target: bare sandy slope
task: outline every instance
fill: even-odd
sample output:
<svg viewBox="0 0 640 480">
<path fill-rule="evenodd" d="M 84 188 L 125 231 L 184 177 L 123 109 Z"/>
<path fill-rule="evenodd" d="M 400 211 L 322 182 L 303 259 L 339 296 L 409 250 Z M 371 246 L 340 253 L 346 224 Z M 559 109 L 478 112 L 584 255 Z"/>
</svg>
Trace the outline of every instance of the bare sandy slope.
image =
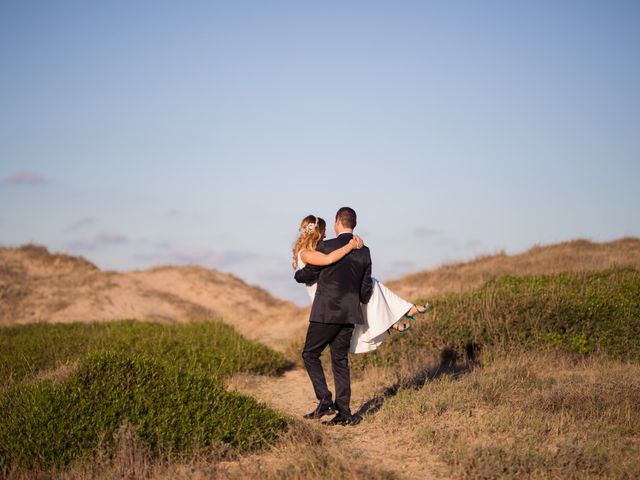
<svg viewBox="0 0 640 480">
<path fill-rule="evenodd" d="M 583 240 L 576 240 L 544 246 L 536 246 L 521 254 L 509 256 L 504 253 L 480 257 L 472 261 L 441 266 L 437 268 L 407 275 L 397 280 L 385 282 L 388 287 L 401 296 L 411 301 L 430 298 L 447 293 L 464 291 L 478 287 L 491 278 L 502 275 L 548 274 L 592 270 L 601 270 L 615 266 L 631 266 L 640 269 L 640 238 L 624 238 L 615 241 L 600 243 Z"/>
<path fill-rule="evenodd" d="M 161 267 L 125 273 L 104 272 L 82 258 L 52 254 L 42 247 L 26 246 L 16 249 L 0 248 L 0 326 L 38 321 L 62 322 L 132 318 L 180 322 L 208 318 L 222 318 L 248 338 L 258 340 L 291 354 L 300 348 L 287 348 L 293 340 L 300 339 L 307 323 L 308 309 L 300 309 L 292 303 L 277 299 L 262 289 L 248 285 L 237 277 L 198 267 Z M 601 244 L 581 240 L 534 248 L 520 255 L 509 256 L 502 254 L 480 258 L 473 261 L 416 273 L 388 283 L 391 288 L 408 299 L 426 298 L 472 288 L 497 275 L 551 273 L 563 271 L 597 270 L 617 265 L 630 265 L 640 269 L 640 239 L 623 239 Z M 352 428 L 327 428 L 323 430 L 337 450 L 349 452 L 359 465 L 376 465 L 405 479 L 447 478 L 446 471 L 431 448 L 416 443 L 406 431 L 387 424 L 375 415 L 370 415 L 359 425 Z M 313 408 L 315 401 L 310 383 L 303 369 L 294 369 L 277 378 L 246 375 L 239 375 L 230 380 L 230 387 L 252 395 L 286 413 L 298 417 Z M 286 468 L 292 457 L 270 451 L 255 456 L 251 455 L 229 465 L 229 478 L 243 478 L 242 472 L 256 472 L 256 463 L 273 464 L 272 468 Z M 368 377 L 354 383 L 352 406 L 356 409 L 377 395 L 390 380 L 383 375 L 380 379 Z"/>
<path fill-rule="evenodd" d="M 283 351 L 292 340 L 300 337 L 306 327 L 309 309 L 301 309 L 291 302 L 276 298 L 263 289 L 249 285 L 235 276 L 195 266 L 167 266 L 123 273 L 102 271 L 83 258 L 48 252 L 44 247 L 27 245 L 17 248 L 0 248 L 0 325 L 21 324 L 40 321 L 61 322 L 124 319 L 156 320 L 178 322 L 217 318 L 231 324 L 247 338 L 260 341 Z M 519 255 L 508 256 L 503 253 L 408 275 L 398 280 L 386 282 L 390 288 L 408 300 L 427 299 L 443 294 L 473 288 L 498 275 L 509 274 L 533 274 L 583 270 L 598 270 L 617 265 L 629 265 L 640 269 L 640 238 L 626 238 L 606 243 L 578 240 L 545 246 L 537 246 Z"/>
<path fill-rule="evenodd" d="M 43 247 L 29 245 L 18 248 L 0 248 L 0 325 L 21 324 L 40 321 L 49 322 L 63 322 L 126 319 L 155 320 L 174 322 L 182 322 L 214 318 L 219 318 L 233 325 L 247 338 L 258 340 L 277 348 L 282 348 L 283 337 L 281 331 L 298 332 L 305 327 L 309 312 L 290 302 L 275 298 L 263 289 L 247 284 L 235 276 L 194 266 L 182 267 L 160 267 L 124 273 L 102 271 L 83 258 L 50 253 Z"/>
</svg>

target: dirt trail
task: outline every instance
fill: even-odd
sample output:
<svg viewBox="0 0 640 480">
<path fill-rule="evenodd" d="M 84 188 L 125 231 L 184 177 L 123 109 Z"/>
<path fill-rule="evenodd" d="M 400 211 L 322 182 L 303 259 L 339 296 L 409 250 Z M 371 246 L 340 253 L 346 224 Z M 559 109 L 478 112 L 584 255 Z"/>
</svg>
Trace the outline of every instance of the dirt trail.
<svg viewBox="0 0 640 480">
<path fill-rule="evenodd" d="M 425 447 L 409 443 L 411 435 L 400 431 L 388 432 L 374 416 L 366 416 L 359 425 L 347 427 L 326 427 L 323 431 L 338 448 L 351 452 L 354 459 L 363 464 L 375 465 L 383 469 L 398 474 L 400 478 L 425 480 L 439 478 L 444 478 L 441 465 L 434 454 Z M 281 377 L 270 377 L 247 375 L 238 375 L 230 380 L 228 387 L 253 396 L 290 416 L 301 418 L 303 414 L 313 409 L 316 402 L 308 376 L 303 369 L 297 368 L 287 372 Z M 367 385 L 355 383 L 353 389 L 352 407 L 355 411 L 372 395 Z M 318 420 L 309 422 L 319 424 Z"/>
</svg>

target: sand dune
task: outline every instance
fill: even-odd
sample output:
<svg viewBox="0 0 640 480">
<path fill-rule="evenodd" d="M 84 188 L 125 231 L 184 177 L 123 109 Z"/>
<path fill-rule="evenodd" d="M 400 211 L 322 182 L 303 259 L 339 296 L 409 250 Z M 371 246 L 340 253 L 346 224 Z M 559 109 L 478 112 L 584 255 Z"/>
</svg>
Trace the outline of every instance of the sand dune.
<svg viewBox="0 0 640 480">
<path fill-rule="evenodd" d="M 597 243 L 582 239 L 542 246 L 535 246 L 523 253 L 509 256 L 504 253 L 479 257 L 471 261 L 446 265 L 433 269 L 407 275 L 399 279 L 387 282 L 387 286 L 400 295 L 410 300 L 427 299 L 443 294 L 459 292 L 475 288 L 492 278 L 502 275 L 552 274 L 556 273 L 606 269 L 616 266 L 630 266 L 640 269 L 640 238 L 623 238 L 612 242 Z"/>
<path fill-rule="evenodd" d="M 260 341 L 279 349 L 285 348 L 292 338 L 298 338 L 305 329 L 309 310 L 297 307 L 294 303 L 276 298 L 262 288 L 249 285 L 233 275 L 195 266 L 167 266 L 123 273 L 101 270 L 84 258 L 50 253 L 45 247 L 27 245 L 17 248 L 0 248 L 0 326 L 33 322 L 65 322 L 122 319 L 156 320 L 174 322 L 184 322 L 210 318 L 219 318 L 232 325 L 247 338 Z M 606 243 L 578 240 L 545 246 L 537 246 L 519 255 L 508 256 L 503 253 L 408 275 L 386 284 L 408 300 L 427 299 L 449 292 L 456 292 L 476 287 L 492 277 L 505 274 L 532 274 L 584 270 L 598 270 L 617 265 L 629 265 L 640 269 L 640 239 L 626 238 Z"/>
<path fill-rule="evenodd" d="M 307 318 L 307 311 L 298 307 L 294 303 L 276 298 L 261 288 L 249 285 L 235 276 L 195 266 L 167 266 L 123 273 L 102 271 L 83 258 L 49 253 L 45 247 L 27 245 L 19 248 L 0 248 L 0 325 L 18 324 L 41 321 L 48 322 L 64 322 L 125 319 L 156 320 L 174 322 L 182 322 L 212 318 L 219 318 L 233 325 L 247 338 L 259 340 L 272 346 L 281 347 L 282 335 L 278 333 L 278 329 L 297 330 L 304 328 Z"/>
</svg>

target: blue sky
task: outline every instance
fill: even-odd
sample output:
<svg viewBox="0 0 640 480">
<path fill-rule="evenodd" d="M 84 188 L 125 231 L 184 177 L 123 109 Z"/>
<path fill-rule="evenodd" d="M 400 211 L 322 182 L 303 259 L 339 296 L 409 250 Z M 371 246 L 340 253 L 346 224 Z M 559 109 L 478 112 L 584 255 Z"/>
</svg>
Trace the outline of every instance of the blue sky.
<svg viewBox="0 0 640 480">
<path fill-rule="evenodd" d="M 199 264 L 235 274 L 282 297 L 305 304 L 305 292 L 291 280 L 290 251 L 300 218 L 314 212 L 331 221 L 338 207 L 349 205 L 359 212 L 359 230 L 372 250 L 374 274 L 383 279 L 495 251 L 519 252 L 531 246 L 581 237 L 600 241 L 640 234 L 640 54 L 640 3 L 623 1 L 351 2 L 93 2 L 4 1 L 0 5 L 0 244 L 10 246 L 35 241 L 53 250 L 82 255 L 105 269 L 127 270 L 161 264 Z"/>
</svg>

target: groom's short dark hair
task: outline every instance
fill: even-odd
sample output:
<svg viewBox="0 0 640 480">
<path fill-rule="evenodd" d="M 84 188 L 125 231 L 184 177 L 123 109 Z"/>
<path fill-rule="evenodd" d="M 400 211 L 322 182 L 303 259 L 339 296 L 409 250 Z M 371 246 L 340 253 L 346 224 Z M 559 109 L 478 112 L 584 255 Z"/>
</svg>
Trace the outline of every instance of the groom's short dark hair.
<svg viewBox="0 0 640 480">
<path fill-rule="evenodd" d="M 345 228 L 352 229 L 356 228 L 357 221 L 356 212 L 352 208 L 348 207 L 342 207 L 337 211 L 336 216 L 336 221 L 340 221 L 340 222 Z"/>
</svg>

